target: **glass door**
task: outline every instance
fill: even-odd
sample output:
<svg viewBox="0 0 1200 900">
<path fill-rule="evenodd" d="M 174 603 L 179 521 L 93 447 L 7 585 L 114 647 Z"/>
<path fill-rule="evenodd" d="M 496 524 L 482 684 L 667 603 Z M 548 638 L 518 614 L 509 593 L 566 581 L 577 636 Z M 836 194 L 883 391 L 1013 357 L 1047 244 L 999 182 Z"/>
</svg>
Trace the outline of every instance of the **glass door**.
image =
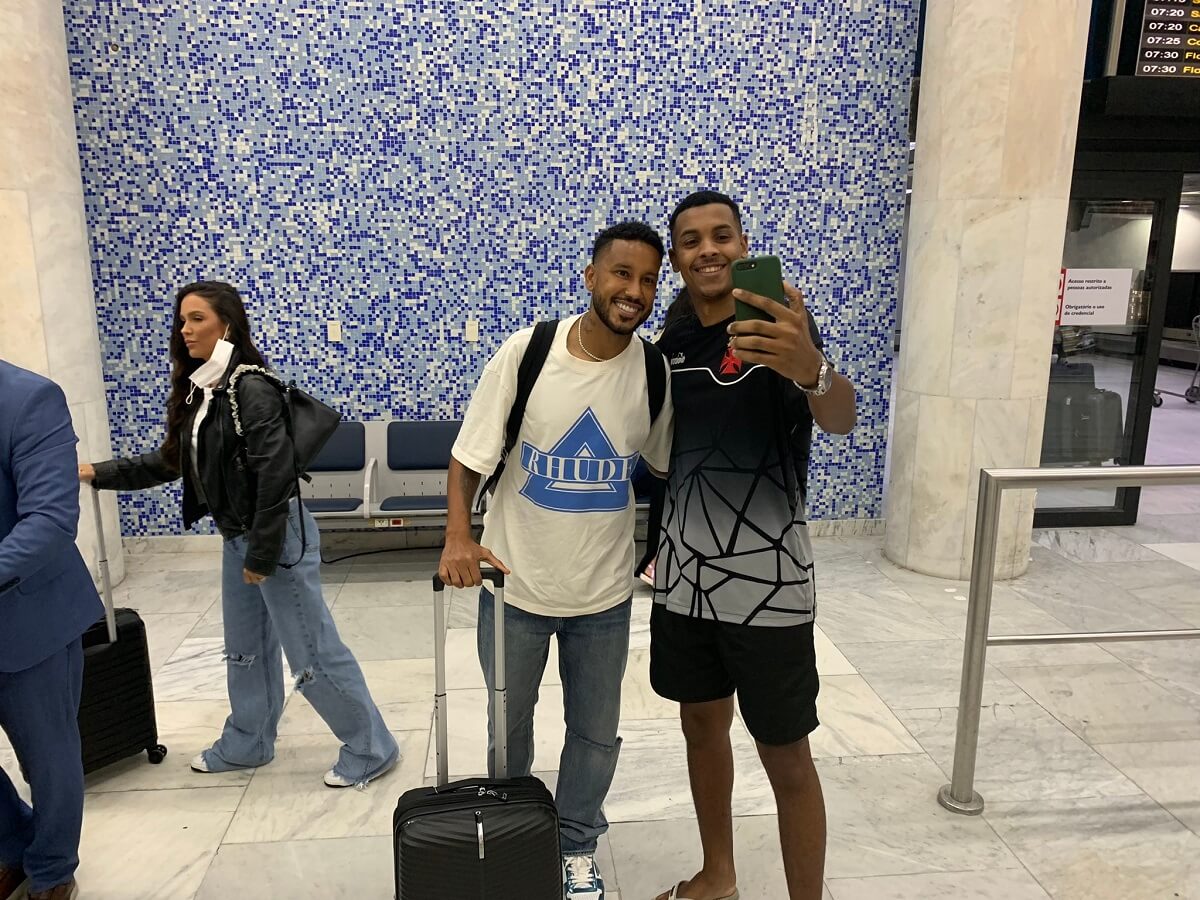
<svg viewBox="0 0 1200 900">
<path fill-rule="evenodd" d="M 1180 177 L 1167 175 L 1088 172 L 1076 175 L 1069 204 L 1041 459 L 1042 467 L 1135 465 L 1144 463 L 1171 263 L 1171 255 L 1180 195 Z M 1136 521 L 1139 490 L 1062 487 L 1039 489 L 1035 522 L 1038 528 L 1130 524 Z"/>
</svg>

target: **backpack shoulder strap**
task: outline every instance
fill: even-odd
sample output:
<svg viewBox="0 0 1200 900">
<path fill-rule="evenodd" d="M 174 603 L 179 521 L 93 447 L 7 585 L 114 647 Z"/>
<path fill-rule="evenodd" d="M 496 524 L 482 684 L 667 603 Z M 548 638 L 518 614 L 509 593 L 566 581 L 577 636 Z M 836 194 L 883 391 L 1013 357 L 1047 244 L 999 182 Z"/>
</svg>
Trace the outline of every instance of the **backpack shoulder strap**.
<svg viewBox="0 0 1200 900">
<path fill-rule="evenodd" d="M 648 401 L 651 426 L 655 423 L 660 413 L 665 400 L 666 389 L 665 358 L 662 352 L 656 345 L 641 337 L 643 347 L 646 378 L 648 393 Z"/>
<path fill-rule="evenodd" d="M 530 395 L 551 349 L 559 320 L 548 320 L 537 323 L 518 368 L 516 390 L 506 423 L 504 444 L 499 463 L 486 481 L 480 494 L 480 499 L 493 492 L 504 470 L 508 456 L 515 446 Z"/>
</svg>

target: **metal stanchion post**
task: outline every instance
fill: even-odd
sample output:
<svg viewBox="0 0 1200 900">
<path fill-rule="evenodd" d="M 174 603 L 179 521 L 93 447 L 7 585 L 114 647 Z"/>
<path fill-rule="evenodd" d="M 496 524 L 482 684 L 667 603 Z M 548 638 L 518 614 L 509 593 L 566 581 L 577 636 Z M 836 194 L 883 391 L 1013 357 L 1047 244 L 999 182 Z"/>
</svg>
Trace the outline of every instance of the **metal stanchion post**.
<svg viewBox="0 0 1200 900">
<path fill-rule="evenodd" d="M 981 474 L 969 592 L 967 628 L 956 733 L 955 751 L 951 784 L 943 786 L 938 793 L 939 804 L 953 812 L 969 815 L 979 815 L 983 809 L 983 798 L 973 790 L 980 720 L 985 665 L 1001 497 L 1001 484 L 984 469 Z"/>
</svg>

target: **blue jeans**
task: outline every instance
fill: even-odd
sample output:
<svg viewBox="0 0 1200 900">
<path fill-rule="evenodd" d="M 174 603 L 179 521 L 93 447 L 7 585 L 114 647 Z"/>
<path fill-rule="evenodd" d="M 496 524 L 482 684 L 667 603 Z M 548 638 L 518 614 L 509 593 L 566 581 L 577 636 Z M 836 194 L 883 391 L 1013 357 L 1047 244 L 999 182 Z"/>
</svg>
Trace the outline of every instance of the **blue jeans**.
<svg viewBox="0 0 1200 900">
<path fill-rule="evenodd" d="M 296 688 L 343 743 L 333 771 L 361 785 L 390 768 L 398 758 L 398 746 L 371 697 L 359 665 L 341 639 L 323 598 L 320 577 L 319 530 L 306 509 L 301 516 L 296 499 L 290 501 L 288 527 L 280 561 L 290 563 L 301 555 L 301 521 L 307 533 L 307 551 L 293 568 L 280 567 L 258 586 L 244 583 L 243 564 L 248 540 L 243 534 L 224 543 L 222 597 L 230 715 L 218 740 L 204 755 L 211 770 L 218 771 L 263 765 L 273 759 L 277 728 L 284 706 L 281 648 L 296 680 Z"/>
<path fill-rule="evenodd" d="M 30 877 L 30 891 L 41 892 L 70 881 L 77 867 L 84 801 L 84 779 L 77 717 L 82 685 L 83 655 L 82 642 L 78 639 L 31 668 L 13 673 L 0 673 L 0 725 L 10 738 L 14 750 L 29 779 L 34 808 L 21 800 L 8 774 L 0 769 L 0 864 L 22 869 Z"/>
<path fill-rule="evenodd" d="M 560 844 L 563 853 L 594 853 L 598 838 L 609 829 L 601 808 L 614 777 L 621 741 L 618 733 L 621 705 L 621 687 L 627 659 L 632 599 L 604 612 L 575 617 L 546 617 L 505 606 L 505 640 L 509 776 L 530 775 L 534 751 L 533 716 L 552 636 L 557 634 L 566 726 L 565 742 L 559 763 L 556 798 L 560 822 Z M 494 598 L 488 590 L 481 590 L 477 635 L 479 657 L 489 692 L 494 684 Z M 489 699 L 489 775 L 495 776 L 493 716 Z"/>
</svg>

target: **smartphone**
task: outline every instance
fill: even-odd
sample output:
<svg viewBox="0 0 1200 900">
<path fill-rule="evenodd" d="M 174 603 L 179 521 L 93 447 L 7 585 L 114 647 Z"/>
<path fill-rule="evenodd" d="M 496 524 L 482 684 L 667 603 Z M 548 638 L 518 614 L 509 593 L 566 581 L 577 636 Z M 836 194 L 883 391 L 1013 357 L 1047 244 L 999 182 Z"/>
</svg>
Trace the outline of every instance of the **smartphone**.
<svg viewBox="0 0 1200 900">
<path fill-rule="evenodd" d="M 780 260 L 776 256 L 765 255 L 738 259 L 733 264 L 732 278 L 734 288 L 765 296 L 779 303 L 787 305 L 786 297 L 784 293 L 782 273 Z M 774 321 L 774 317 L 739 300 L 735 300 L 735 312 L 737 320 L 757 319 Z"/>
</svg>

